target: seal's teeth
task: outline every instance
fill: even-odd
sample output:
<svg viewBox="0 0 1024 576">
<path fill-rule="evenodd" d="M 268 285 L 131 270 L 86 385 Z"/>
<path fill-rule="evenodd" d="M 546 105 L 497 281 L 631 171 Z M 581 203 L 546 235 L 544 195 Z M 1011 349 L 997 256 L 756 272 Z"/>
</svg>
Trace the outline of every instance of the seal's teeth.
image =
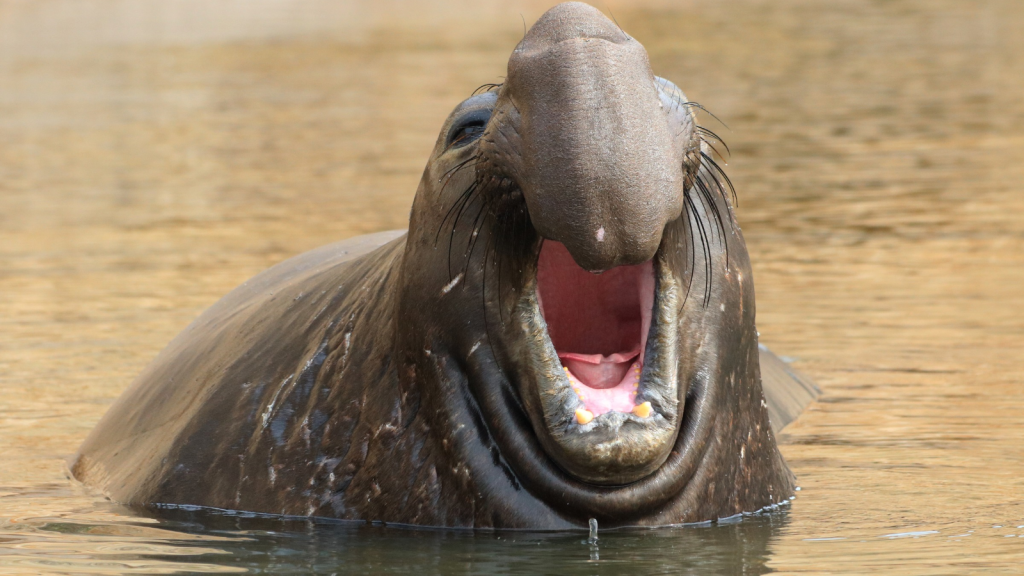
<svg viewBox="0 0 1024 576">
<path fill-rule="evenodd" d="M 637 416 L 643 418 L 647 418 L 650 414 L 652 409 L 651 404 L 648 400 L 647 402 L 637 405 L 632 409 L 632 413 Z"/>
<path fill-rule="evenodd" d="M 580 408 L 576 410 L 576 419 L 579 424 L 584 425 L 592 421 L 594 417 L 593 413 L 585 408 Z"/>
</svg>

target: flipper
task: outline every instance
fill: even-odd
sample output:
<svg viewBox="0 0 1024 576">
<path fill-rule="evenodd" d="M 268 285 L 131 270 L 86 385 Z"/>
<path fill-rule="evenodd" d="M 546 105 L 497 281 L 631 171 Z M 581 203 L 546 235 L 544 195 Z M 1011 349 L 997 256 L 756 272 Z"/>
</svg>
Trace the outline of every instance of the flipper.
<svg viewBox="0 0 1024 576">
<path fill-rule="evenodd" d="M 794 369 L 763 345 L 759 345 L 760 367 L 763 391 L 769 412 L 769 417 L 773 432 L 778 433 L 799 416 L 806 407 L 821 394 L 820 389 L 808 378 Z"/>
</svg>

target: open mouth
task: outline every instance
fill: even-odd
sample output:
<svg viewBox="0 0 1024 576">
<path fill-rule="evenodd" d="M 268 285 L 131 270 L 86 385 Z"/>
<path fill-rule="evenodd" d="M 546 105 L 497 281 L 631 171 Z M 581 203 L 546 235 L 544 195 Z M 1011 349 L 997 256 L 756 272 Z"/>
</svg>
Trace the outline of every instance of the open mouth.
<svg viewBox="0 0 1024 576">
<path fill-rule="evenodd" d="M 563 244 L 544 240 L 539 257 L 537 273 L 537 295 L 548 330 L 548 334 L 567 377 L 581 404 L 576 413 L 578 423 L 587 424 L 595 417 L 611 412 L 632 413 L 642 417 L 650 416 L 650 402 L 637 402 L 654 299 L 655 281 L 652 262 L 614 268 L 600 275 L 587 272 L 577 265 Z"/>
<path fill-rule="evenodd" d="M 590 484 L 621 485 L 634 482 L 656 471 L 669 455 L 678 432 L 681 406 L 677 372 L 677 323 L 680 301 L 677 280 L 658 250 L 653 260 L 640 264 L 615 267 L 598 275 L 580 268 L 564 245 L 550 240 L 541 241 L 535 273 L 521 293 L 516 311 L 522 331 L 517 349 L 520 394 L 537 438 L 549 457 L 567 474 Z"/>
</svg>

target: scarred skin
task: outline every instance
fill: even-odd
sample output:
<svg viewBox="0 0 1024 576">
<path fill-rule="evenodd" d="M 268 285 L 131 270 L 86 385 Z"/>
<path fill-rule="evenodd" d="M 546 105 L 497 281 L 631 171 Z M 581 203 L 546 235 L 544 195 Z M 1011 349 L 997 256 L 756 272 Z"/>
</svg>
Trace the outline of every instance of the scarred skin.
<svg viewBox="0 0 1024 576">
<path fill-rule="evenodd" d="M 562 529 L 583 527 L 594 517 L 604 526 L 679 524 L 752 512 L 789 499 L 794 481 L 776 446 L 761 385 L 752 277 L 746 249 L 716 167 L 709 163 L 690 106 L 675 86 L 652 75 L 643 47 L 587 4 L 569 3 L 554 7 L 537 22 L 512 54 L 505 84 L 462 102 L 445 122 L 416 193 L 408 234 L 386 233 L 325 247 L 284 262 L 244 284 L 208 310 L 166 348 L 113 406 L 70 463 L 75 477 L 127 505 L 174 504 L 448 527 Z M 594 272 L 653 259 L 658 284 L 640 396 L 654 407 L 647 418 L 612 412 L 583 427 L 572 419 L 574 405 L 536 301 L 536 258 L 544 239 L 562 242 L 580 267 Z"/>
</svg>

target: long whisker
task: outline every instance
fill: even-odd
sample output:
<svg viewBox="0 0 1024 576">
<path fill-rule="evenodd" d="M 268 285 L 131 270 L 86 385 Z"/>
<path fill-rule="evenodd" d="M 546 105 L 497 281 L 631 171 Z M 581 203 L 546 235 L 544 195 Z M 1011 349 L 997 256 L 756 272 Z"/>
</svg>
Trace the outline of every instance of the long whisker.
<svg viewBox="0 0 1024 576">
<path fill-rule="evenodd" d="M 687 217 L 686 222 L 690 238 L 689 244 L 690 248 L 689 261 L 689 276 L 683 302 L 684 307 L 688 299 L 692 286 L 693 280 L 695 276 L 696 256 L 696 239 L 694 235 L 694 225 L 690 222 L 694 215 L 691 209 L 691 202 L 686 202 L 684 197 L 684 211 Z"/>
<path fill-rule="evenodd" d="M 720 152 L 716 146 L 710 141 L 702 136 L 698 136 L 701 142 L 706 145 L 712 150 L 721 158 L 726 158 L 726 156 Z"/>
<path fill-rule="evenodd" d="M 449 281 L 453 279 L 451 265 L 452 248 L 454 243 L 454 238 L 456 229 L 466 206 L 470 203 L 474 193 L 478 188 L 478 182 L 474 182 L 472 186 L 468 188 L 466 193 L 463 194 L 466 200 L 463 200 L 456 216 L 452 222 L 452 228 L 449 236 L 448 251 L 448 261 Z"/>
<path fill-rule="evenodd" d="M 731 155 L 731 151 L 727 143 L 716 133 L 705 127 L 697 125 L 696 130 L 697 132 L 703 135 L 711 138 L 717 141 L 723 145 L 730 156 Z"/>
<path fill-rule="evenodd" d="M 487 235 L 488 239 L 484 249 L 482 268 L 481 299 L 481 310 L 485 326 L 485 333 L 487 336 L 488 344 L 491 349 L 493 356 L 494 352 L 491 335 L 486 303 L 487 287 L 487 260 L 488 254 L 494 234 L 494 227 L 492 226 Z M 485 208 L 490 202 L 485 202 Z M 472 255 L 472 249 L 469 254 Z M 475 239 L 474 241 L 474 249 L 475 247 Z"/>
<path fill-rule="evenodd" d="M 712 280 L 712 255 L 708 235 L 693 199 L 688 194 L 684 200 L 690 203 L 694 214 L 694 221 L 697 226 L 701 242 L 702 253 L 705 260 L 705 292 L 703 302 L 703 307 L 706 308 L 710 303 L 710 295 Z"/>
<path fill-rule="evenodd" d="M 696 197 L 704 209 L 705 213 L 714 216 L 715 210 L 718 208 L 714 205 L 713 201 L 709 203 L 707 198 L 700 190 L 699 185 L 698 187 Z M 722 236 L 719 232 L 719 226 L 713 226 L 708 225 L 709 235 L 713 240 L 716 236 L 721 244 Z M 694 191 L 691 187 L 691 193 Z"/>
<path fill-rule="evenodd" d="M 503 308 L 501 305 L 502 291 L 502 269 L 505 260 L 499 252 L 497 243 L 493 247 L 494 253 L 493 258 L 497 271 L 497 292 L 499 316 L 500 321 L 504 324 Z M 501 222 L 501 231 L 498 240 L 501 245 L 508 246 L 505 242 L 507 231 L 507 227 L 509 223 L 509 218 L 507 214 L 503 214 L 500 218 Z"/>
<path fill-rule="evenodd" d="M 706 163 L 705 165 L 709 173 L 719 186 L 724 193 L 724 187 L 718 177 L 720 176 L 725 182 L 731 192 L 734 205 L 738 206 L 738 197 L 734 186 L 728 176 L 717 162 L 706 153 L 702 151 L 700 153 Z"/>
<path fill-rule="evenodd" d="M 720 240 L 725 249 L 726 265 L 728 266 L 730 260 L 728 239 L 722 214 L 712 193 L 709 189 L 707 183 L 702 176 L 698 175 L 696 185 L 700 194 L 707 202 L 710 206 L 710 210 L 716 222 Z"/>
<path fill-rule="evenodd" d="M 471 96 L 474 96 L 480 93 L 484 92 L 488 92 L 501 87 L 504 84 L 500 83 L 485 83 L 477 88 L 472 92 Z"/>
<path fill-rule="evenodd" d="M 486 211 L 490 203 L 486 197 L 481 197 L 481 205 L 480 209 L 474 218 L 469 240 L 467 243 L 465 262 L 463 273 L 468 274 L 469 267 L 481 230 L 482 218 L 486 215 Z"/>
<path fill-rule="evenodd" d="M 435 236 L 435 245 L 439 238 L 440 234 L 445 224 L 452 215 L 458 208 L 461 214 L 460 203 L 463 204 L 472 193 L 476 186 L 476 182 L 470 186 L 453 202 L 439 226 Z M 453 221 L 453 230 L 455 225 Z"/>
<path fill-rule="evenodd" d="M 471 162 L 482 159 L 480 155 L 476 154 L 457 164 L 437 178 L 439 183 L 442 179 L 449 178 L 445 183 L 445 186 L 456 173 L 465 167 Z M 443 191 L 444 187 L 438 192 Z"/>
<path fill-rule="evenodd" d="M 706 113 L 728 129 L 728 125 L 714 114 L 708 110 L 702 105 L 696 102 L 688 101 L 681 104 L 683 106 L 699 109 Z"/>
</svg>

